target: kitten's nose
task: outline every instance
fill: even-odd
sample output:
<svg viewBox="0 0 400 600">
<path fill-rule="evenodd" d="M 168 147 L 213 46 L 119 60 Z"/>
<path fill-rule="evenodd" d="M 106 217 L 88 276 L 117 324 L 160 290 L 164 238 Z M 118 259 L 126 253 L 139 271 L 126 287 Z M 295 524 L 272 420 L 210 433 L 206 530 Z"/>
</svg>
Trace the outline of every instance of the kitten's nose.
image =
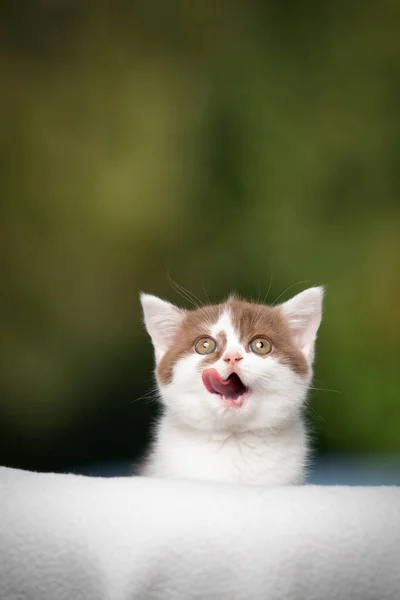
<svg viewBox="0 0 400 600">
<path fill-rule="evenodd" d="M 233 365 L 241 360 L 242 360 L 243 357 L 237 352 L 229 352 L 231 353 L 227 353 L 223 359 L 224 361 Z"/>
</svg>

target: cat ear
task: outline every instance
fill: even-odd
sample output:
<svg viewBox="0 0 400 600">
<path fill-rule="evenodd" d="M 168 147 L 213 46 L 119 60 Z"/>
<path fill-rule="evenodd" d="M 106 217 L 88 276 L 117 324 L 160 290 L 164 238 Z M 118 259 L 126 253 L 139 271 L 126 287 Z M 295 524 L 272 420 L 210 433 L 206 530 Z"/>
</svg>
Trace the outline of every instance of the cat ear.
<svg viewBox="0 0 400 600">
<path fill-rule="evenodd" d="M 318 329 L 320 325 L 322 316 L 322 304 L 324 293 L 324 287 L 312 287 L 300 293 L 280 306 L 286 318 L 293 333 L 296 343 L 308 359 L 312 362 L 314 353 L 314 345 L 316 338 Z"/>
<path fill-rule="evenodd" d="M 168 302 L 152 295 L 142 293 L 140 297 L 144 316 L 144 322 L 147 330 L 152 340 L 154 348 L 156 361 L 158 363 L 167 350 L 171 343 L 177 327 L 181 322 L 186 314 L 184 310 L 179 309 Z"/>
</svg>

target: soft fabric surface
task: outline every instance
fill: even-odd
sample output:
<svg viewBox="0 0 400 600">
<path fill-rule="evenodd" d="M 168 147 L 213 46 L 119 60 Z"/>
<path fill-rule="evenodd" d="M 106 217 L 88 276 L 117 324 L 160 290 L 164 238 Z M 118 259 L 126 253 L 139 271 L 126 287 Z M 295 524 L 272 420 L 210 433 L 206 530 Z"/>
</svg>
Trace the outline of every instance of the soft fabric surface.
<svg viewBox="0 0 400 600">
<path fill-rule="evenodd" d="M 400 488 L 356 488 L 334 487 L 253 488 L 130 478 L 104 479 L 70 475 L 35 474 L 0 467 L 0 600 L 125 600 L 148 599 L 177 600 L 181 599 L 234 600 L 398 600 L 400 596 Z"/>
</svg>

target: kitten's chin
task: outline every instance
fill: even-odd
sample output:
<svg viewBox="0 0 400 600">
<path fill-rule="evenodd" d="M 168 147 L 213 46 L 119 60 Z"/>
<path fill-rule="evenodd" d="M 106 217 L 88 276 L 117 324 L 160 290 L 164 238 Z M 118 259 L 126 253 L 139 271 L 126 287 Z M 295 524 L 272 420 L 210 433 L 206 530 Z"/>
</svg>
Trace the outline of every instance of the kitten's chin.
<svg viewBox="0 0 400 600">
<path fill-rule="evenodd" d="M 242 407 L 245 402 L 250 394 L 249 390 L 246 391 L 246 392 L 234 399 L 227 397 L 224 395 L 220 395 L 220 397 L 225 407 L 229 408 L 233 407 L 234 408 L 238 408 Z"/>
</svg>

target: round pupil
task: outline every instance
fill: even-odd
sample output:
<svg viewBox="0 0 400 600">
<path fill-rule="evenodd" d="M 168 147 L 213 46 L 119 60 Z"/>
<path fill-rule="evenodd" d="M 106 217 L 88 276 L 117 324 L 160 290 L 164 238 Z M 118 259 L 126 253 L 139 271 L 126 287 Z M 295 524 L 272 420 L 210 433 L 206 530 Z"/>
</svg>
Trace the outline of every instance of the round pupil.
<svg viewBox="0 0 400 600">
<path fill-rule="evenodd" d="M 203 343 L 203 347 L 206 348 L 209 346 L 209 342 L 208 341 L 204 341 Z"/>
<path fill-rule="evenodd" d="M 263 348 L 264 347 L 264 343 L 260 341 L 257 343 L 257 347 L 259 348 Z"/>
</svg>

